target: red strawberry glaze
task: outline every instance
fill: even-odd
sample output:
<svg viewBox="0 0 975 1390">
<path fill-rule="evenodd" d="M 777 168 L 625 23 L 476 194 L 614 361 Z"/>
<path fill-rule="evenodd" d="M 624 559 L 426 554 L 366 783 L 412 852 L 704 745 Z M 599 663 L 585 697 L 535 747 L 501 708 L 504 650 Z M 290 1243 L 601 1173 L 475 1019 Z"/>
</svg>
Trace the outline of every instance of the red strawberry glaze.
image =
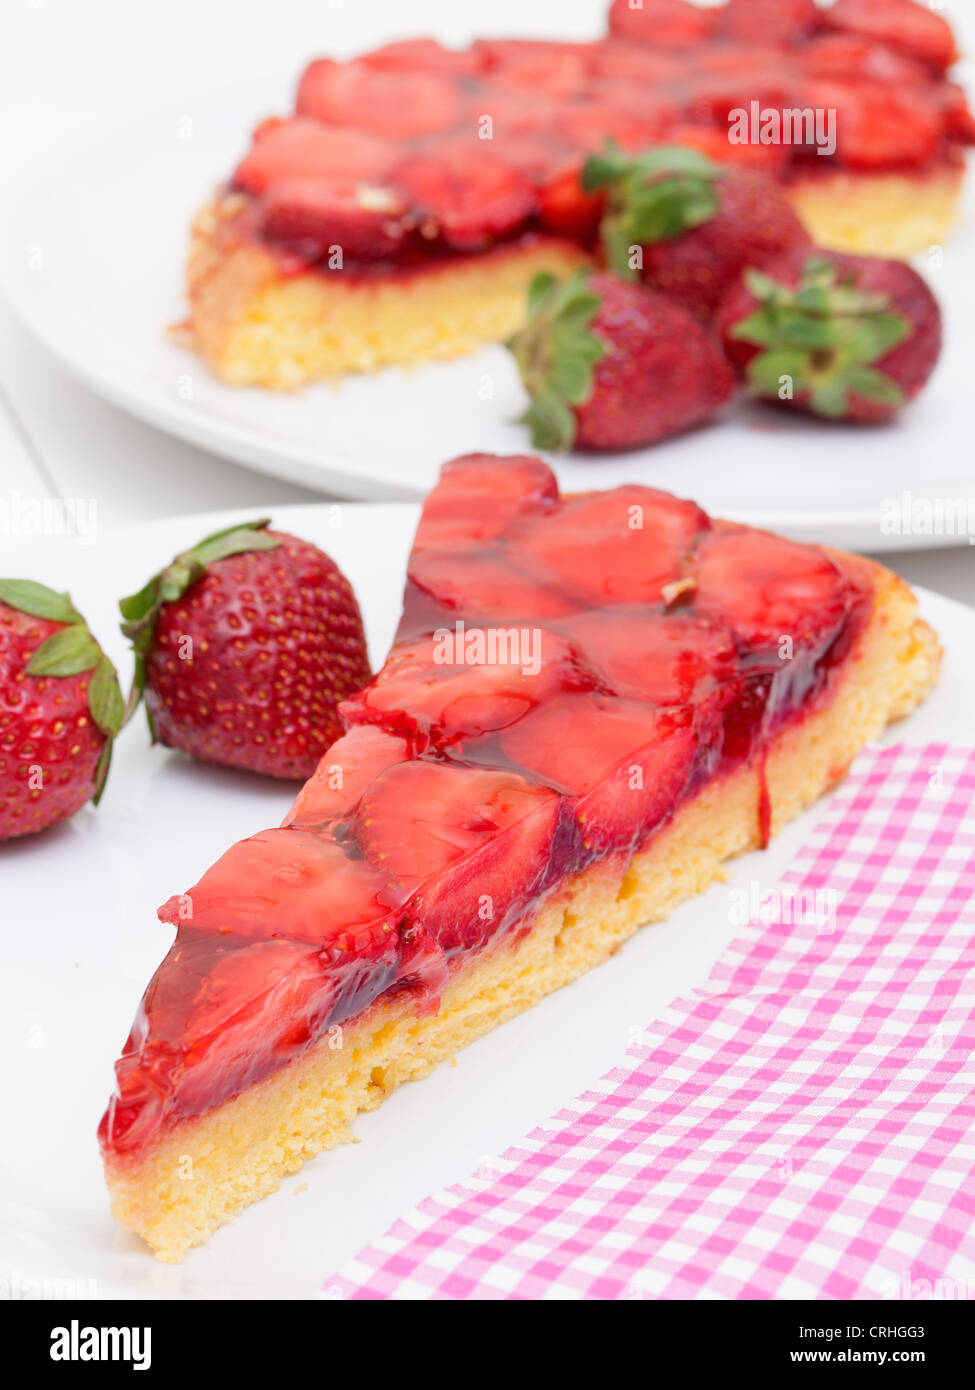
<svg viewBox="0 0 975 1390">
<path fill-rule="evenodd" d="M 99 1132 L 106 1150 L 130 1154 L 286 1065 L 321 1037 L 395 991 L 411 991 L 420 1009 L 434 1009 L 450 973 L 491 941 L 528 929 L 536 909 L 573 874 L 611 854 L 625 864 L 702 784 L 748 762 L 761 768 L 769 736 L 826 701 L 870 610 L 870 586 L 823 551 L 710 519 L 694 504 L 639 486 L 560 499 L 552 472 L 537 458 L 472 455 L 446 465 L 424 509 L 409 567 L 403 617 L 393 651 L 378 677 L 340 710 L 348 731 L 328 751 L 282 825 L 233 846 L 189 893 L 170 899 L 159 915 L 177 927 L 176 941 L 151 982 L 117 1068 L 117 1088 Z"/>
<path fill-rule="evenodd" d="M 543 232 L 590 245 L 600 203 L 582 196 L 577 179 L 585 156 L 612 139 L 631 151 L 662 143 L 688 143 L 721 161 L 753 167 L 785 180 L 841 168 L 922 173 L 958 161 L 965 146 L 975 143 L 975 123 L 962 92 L 944 76 L 956 53 L 945 19 L 912 0 L 843 0 L 825 11 L 812 0 L 733 0 L 705 11 L 682 0 L 649 0 L 638 10 L 618 0 L 609 8 L 609 38 L 585 43 L 485 39 L 456 52 L 427 39 L 391 44 L 343 64 L 324 57 L 310 63 L 300 80 L 292 116 L 263 122 L 229 183 L 242 202 L 222 232 L 234 240 L 262 242 L 276 252 L 282 274 L 320 265 L 323 273 L 338 268 L 330 257 L 341 246 L 343 272 L 363 276 L 403 273 Z M 835 155 L 821 156 L 801 146 L 730 144 L 728 114 L 756 102 L 763 108 L 836 108 L 839 143 Z"/>
</svg>

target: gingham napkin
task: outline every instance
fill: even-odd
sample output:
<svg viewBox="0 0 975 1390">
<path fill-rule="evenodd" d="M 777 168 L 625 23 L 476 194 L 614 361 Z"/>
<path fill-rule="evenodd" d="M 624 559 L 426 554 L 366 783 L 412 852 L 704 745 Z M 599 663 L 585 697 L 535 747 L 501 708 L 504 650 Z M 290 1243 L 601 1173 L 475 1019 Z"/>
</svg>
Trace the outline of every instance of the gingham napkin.
<svg viewBox="0 0 975 1390">
<path fill-rule="evenodd" d="M 776 892 L 763 897 L 759 917 L 723 955 L 704 988 L 673 1003 L 607 1077 L 502 1157 L 496 1180 L 461 1183 L 427 1199 L 325 1283 L 330 1292 L 358 1298 L 869 1298 L 975 1297 L 975 750 L 938 745 L 865 751 Z"/>
</svg>

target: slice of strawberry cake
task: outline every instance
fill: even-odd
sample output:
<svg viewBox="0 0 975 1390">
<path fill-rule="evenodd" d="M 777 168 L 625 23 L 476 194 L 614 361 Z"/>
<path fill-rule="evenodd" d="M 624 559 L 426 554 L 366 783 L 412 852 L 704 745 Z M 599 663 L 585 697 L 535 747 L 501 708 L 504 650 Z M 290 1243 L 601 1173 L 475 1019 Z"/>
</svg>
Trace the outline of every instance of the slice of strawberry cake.
<svg viewBox="0 0 975 1390">
<path fill-rule="evenodd" d="M 705 10 L 680 0 L 613 0 L 606 39 L 580 43 L 491 39 L 452 51 L 427 38 L 391 44 L 346 63 L 316 58 L 300 78 L 293 112 L 259 124 L 250 149 L 194 226 L 188 270 L 188 338 L 221 378 L 232 384 L 287 388 L 341 373 L 457 355 L 509 336 L 522 322 L 526 289 L 539 270 L 562 275 L 593 260 L 602 199 L 582 191 L 579 174 L 587 157 L 614 142 L 628 152 L 682 144 L 780 180 L 817 243 L 840 250 L 901 255 L 941 243 L 954 218 L 967 147 L 975 138 L 975 125 L 963 92 L 946 76 L 957 53 L 945 18 L 913 0 L 838 0 L 829 8 L 807 0 L 734 0 Z"/>
<path fill-rule="evenodd" d="M 174 1261 L 319 1151 L 351 1139 L 354 1117 L 476 1038 L 610 956 L 631 934 L 716 880 L 726 858 L 761 845 L 841 776 L 862 745 L 920 702 L 936 679 L 941 651 L 902 580 L 872 562 L 709 518 L 696 504 L 639 485 L 560 498 L 552 472 L 538 458 L 473 455 L 448 464 L 424 508 L 409 564 L 403 616 L 390 657 L 375 679 L 341 708 L 347 732 L 332 745 L 282 824 L 237 844 L 159 915 L 177 929 L 174 944 L 149 985 L 116 1069 L 117 1085 L 99 1130 L 114 1214 L 167 1261 Z"/>
</svg>

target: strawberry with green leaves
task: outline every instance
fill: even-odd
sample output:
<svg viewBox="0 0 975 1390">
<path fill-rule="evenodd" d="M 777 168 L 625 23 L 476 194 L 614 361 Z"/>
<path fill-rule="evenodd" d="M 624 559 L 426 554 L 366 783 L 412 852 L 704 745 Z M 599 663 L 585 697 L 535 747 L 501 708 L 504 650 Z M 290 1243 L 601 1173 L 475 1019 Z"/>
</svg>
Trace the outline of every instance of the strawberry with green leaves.
<svg viewBox="0 0 975 1390">
<path fill-rule="evenodd" d="M 269 529 L 263 520 L 218 531 L 176 558 L 137 593 L 121 601 L 122 631 L 133 641 L 137 670 L 129 701 L 130 714 L 143 695 L 153 739 L 203 761 L 262 773 L 273 777 L 305 780 L 312 775 L 323 752 L 343 731 L 336 707 L 365 683 L 370 675 L 360 612 L 350 584 L 333 560 L 309 542 Z"/>
<path fill-rule="evenodd" d="M 0 584 L 0 840 L 32 834 L 69 817 L 91 799 L 97 804 L 105 785 L 114 739 L 123 722 L 124 706 L 114 666 L 104 654 L 68 595 L 28 580 L 1 579 Z"/>
<path fill-rule="evenodd" d="M 923 389 L 938 360 L 942 342 L 941 313 L 936 299 L 921 277 L 904 262 L 823 251 L 795 252 L 761 272 L 749 269 L 721 306 L 715 320 L 729 361 L 743 376 L 752 395 L 826 418 L 863 423 L 885 421 Z"/>
<path fill-rule="evenodd" d="M 526 326 L 508 342 L 532 402 L 521 420 L 530 426 L 535 447 L 555 451 L 573 448 L 601 450 L 637 448 L 701 423 L 729 399 L 735 387 L 734 376 L 719 349 L 696 320 L 676 302 L 644 286 L 607 273 L 581 273 L 561 283 L 549 274 L 538 275 L 530 288 Z"/>
<path fill-rule="evenodd" d="M 707 321 L 745 266 L 761 267 L 796 245 L 809 246 L 809 237 L 777 183 L 756 171 L 720 166 L 695 149 L 663 146 L 634 157 L 611 145 L 604 153 L 590 158 L 584 167 L 581 186 L 589 193 L 605 190 L 608 201 L 599 232 L 608 267 L 629 279 L 636 279 L 676 299 L 702 321 Z"/>
</svg>

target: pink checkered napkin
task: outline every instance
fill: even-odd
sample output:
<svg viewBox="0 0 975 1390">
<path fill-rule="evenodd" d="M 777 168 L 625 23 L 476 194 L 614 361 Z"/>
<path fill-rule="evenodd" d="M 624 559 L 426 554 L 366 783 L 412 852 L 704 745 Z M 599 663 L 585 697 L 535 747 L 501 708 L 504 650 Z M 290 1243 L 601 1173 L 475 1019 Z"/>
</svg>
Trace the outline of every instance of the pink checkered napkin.
<svg viewBox="0 0 975 1390">
<path fill-rule="evenodd" d="M 865 751 L 780 886 L 780 924 L 752 924 L 719 961 L 705 988 L 672 1004 L 611 1074 L 502 1157 L 494 1182 L 470 1180 L 428 1198 L 326 1284 L 350 1297 L 525 1298 L 563 1297 L 900 1298 L 945 1295 L 975 1298 L 975 750 L 938 745 Z"/>
</svg>

